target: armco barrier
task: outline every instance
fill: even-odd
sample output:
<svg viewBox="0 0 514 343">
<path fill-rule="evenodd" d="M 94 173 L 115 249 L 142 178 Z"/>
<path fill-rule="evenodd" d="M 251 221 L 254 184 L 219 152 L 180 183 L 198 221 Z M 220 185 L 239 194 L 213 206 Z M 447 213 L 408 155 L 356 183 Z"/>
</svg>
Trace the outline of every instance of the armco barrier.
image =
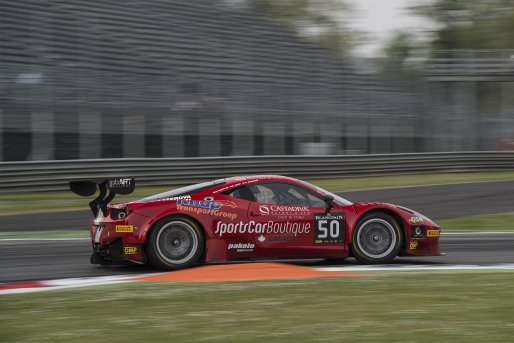
<svg viewBox="0 0 514 343">
<path fill-rule="evenodd" d="M 408 174 L 406 173 L 503 170 L 514 169 L 514 152 L 461 152 L 455 153 L 386 154 L 380 155 L 299 156 L 210 157 L 202 158 L 152 158 L 43 161 L 0 162 L 0 191 L 7 192 L 29 190 L 66 190 L 70 180 L 91 179 L 102 179 L 112 177 L 135 177 L 138 185 L 173 185 L 186 184 L 237 175 L 260 174 L 277 174 L 303 178 L 324 178 L 353 177 L 367 175 Z"/>
</svg>

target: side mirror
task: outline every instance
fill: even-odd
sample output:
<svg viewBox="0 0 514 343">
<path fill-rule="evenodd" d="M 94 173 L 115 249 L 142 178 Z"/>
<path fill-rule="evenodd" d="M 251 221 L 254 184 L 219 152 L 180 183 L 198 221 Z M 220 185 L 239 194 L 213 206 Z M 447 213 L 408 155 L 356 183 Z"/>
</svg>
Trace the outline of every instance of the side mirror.
<svg viewBox="0 0 514 343">
<path fill-rule="evenodd" d="M 332 195 L 326 194 L 323 197 L 323 201 L 325 202 L 327 211 L 330 211 L 334 206 L 333 202 L 334 198 Z"/>
</svg>

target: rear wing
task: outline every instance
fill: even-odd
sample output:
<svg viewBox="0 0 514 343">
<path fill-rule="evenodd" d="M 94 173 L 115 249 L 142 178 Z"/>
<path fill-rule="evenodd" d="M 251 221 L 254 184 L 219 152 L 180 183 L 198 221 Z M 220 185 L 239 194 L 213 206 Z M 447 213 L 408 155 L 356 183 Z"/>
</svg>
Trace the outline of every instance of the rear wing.
<svg viewBox="0 0 514 343">
<path fill-rule="evenodd" d="M 80 196 L 91 196 L 95 194 L 98 187 L 99 191 L 99 195 L 88 204 L 96 218 L 100 209 L 105 217 L 107 210 L 107 206 L 114 198 L 116 194 L 120 194 L 124 195 L 131 194 L 135 188 L 135 178 L 112 178 L 107 180 L 97 181 L 82 180 L 80 181 L 70 181 L 69 184 L 70 190 L 74 193 Z"/>
</svg>

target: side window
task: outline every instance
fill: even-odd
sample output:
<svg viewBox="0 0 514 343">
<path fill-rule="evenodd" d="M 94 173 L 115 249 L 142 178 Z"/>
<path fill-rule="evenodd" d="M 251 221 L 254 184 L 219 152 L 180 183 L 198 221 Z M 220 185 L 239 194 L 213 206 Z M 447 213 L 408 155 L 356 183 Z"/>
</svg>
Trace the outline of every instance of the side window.
<svg viewBox="0 0 514 343">
<path fill-rule="evenodd" d="M 254 184 L 249 186 L 250 189 L 254 197 L 256 202 L 267 204 L 279 204 L 279 203 L 272 186 L 274 184 Z"/>
<path fill-rule="evenodd" d="M 255 199 L 255 201 L 266 204 L 275 204 L 293 206 L 324 207 L 325 205 L 322 199 L 320 199 L 302 188 L 291 184 L 275 182 L 277 183 L 255 184 L 250 185 L 249 188 Z"/>
<path fill-rule="evenodd" d="M 255 199 L 252 193 L 248 188 L 247 186 L 244 186 L 237 188 L 224 193 L 226 195 L 237 198 L 242 199 L 249 201 L 255 201 Z"/>
<path fill-rule="evenodd" d="M 326 207 L 326 205 L 324 201 L 318 197 L 309 192 L 305 192 L 307 193 L 307 196 L 311 204 L 311 207 Z"/>
</svg>

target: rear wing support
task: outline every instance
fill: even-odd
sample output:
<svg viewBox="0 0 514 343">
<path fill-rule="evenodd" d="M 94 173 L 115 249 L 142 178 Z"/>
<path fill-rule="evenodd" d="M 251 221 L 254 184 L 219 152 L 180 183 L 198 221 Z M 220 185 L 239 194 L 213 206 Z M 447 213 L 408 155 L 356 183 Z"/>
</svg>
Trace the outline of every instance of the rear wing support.
<svg viewBox="0 0 514 343">
<path fill-rule="evenodd" d="M 97 197 L 88 204 L 96 218 L 100 209 L 105 217 L 107 213 L 107 206 L 114 198 L 116 194 L 120 194 L 124 195 L 131 194 L 135 188 L 135 179 L 131 178 L 114 178 L 106 180 L 96 181 L 83 180 L 79 181 L 70 181 L 69 184 L 70 190 L 77 195 L 86 197 L 94 195 L 98 187 L 99 193 Z"/>
</svg>

